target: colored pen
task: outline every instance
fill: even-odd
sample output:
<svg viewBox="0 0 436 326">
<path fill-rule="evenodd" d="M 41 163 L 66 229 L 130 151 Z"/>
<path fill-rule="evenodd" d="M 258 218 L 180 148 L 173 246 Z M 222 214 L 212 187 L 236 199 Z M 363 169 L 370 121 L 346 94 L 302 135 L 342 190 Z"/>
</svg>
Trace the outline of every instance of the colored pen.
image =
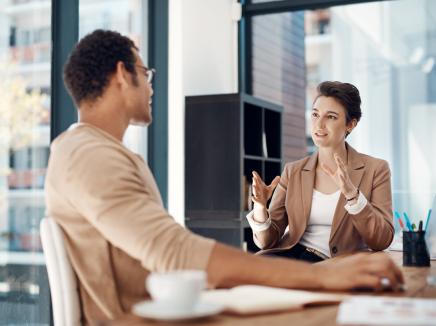
<svg viewBox="0 0 436 326">
<path fill-rule="evenodd" d="M 395 214 L 398 220 L 399 224 L 401 228 L 401 230 L 402 230 L 406 229 L 404 227 L 404 225 L 400 216 L 398 213 L 399 212 L 394 212 L 397 214 Z"/>
<path fill-rule="evenodd" d="M 405 218 L 406 224 L 409 230 L 412 231 L 413 231 L 412 226 L 410 222 L 410 218 L 409 220 L 407 213 L 405 211 L 403 214 Z"/>
<path fill-rule="evenodd" d="M 399 213 L 400 212 L 394 211 L 395 216 L 396 216 L 399 221 L 402 221 L 401 217 Z M 411 228 L 410 230 L 408 223 L 407 225 L 407 220 L 405 226 L 407 226 L 403 229 L 406 231 L 411 231 Z M 400 225 L 401 227 L 402 222 Z M 403 226 L 404 228 L 404 223 Z"/>
<path fill-rule="evenodd" d="M 422 226 L 423 228 L 423 223 L 421 219 L 419 222 L 419 229 L 418 227 L 419 232 L 422 232 L 423 230 Z"/>
<path fill-rule="evenodd" d="M 429 209 L 427 218 L 424 230 L 426 231 L 427 229 L 430 218 L 431 217 L 432 209 Z"/>
<path fill-rule="evenodd" d="M 412 223 L 412 231 L 415 231 L 416 227 L 415 223 Z"/>
</svg>

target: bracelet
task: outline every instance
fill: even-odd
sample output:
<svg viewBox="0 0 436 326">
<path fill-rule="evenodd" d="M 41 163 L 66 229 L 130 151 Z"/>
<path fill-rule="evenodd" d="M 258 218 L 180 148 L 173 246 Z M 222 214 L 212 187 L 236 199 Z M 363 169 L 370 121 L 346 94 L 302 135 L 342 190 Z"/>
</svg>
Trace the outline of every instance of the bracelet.
<svg viewBox="0 0 436 326">
<path fill-rule="evenodd" d="M 357 187 L 357 192 L 355 196 L 349 199 L 346 198 L 346 201 L 349 202 L 354 200 L 358 197 L 359 193 L 359 189 Z"/>
</svg>

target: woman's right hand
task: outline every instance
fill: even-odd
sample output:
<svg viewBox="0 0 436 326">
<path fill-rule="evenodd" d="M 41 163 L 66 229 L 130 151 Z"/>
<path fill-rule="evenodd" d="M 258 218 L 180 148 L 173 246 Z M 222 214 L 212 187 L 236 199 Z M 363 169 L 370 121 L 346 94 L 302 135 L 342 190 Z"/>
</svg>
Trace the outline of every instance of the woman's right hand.
<svg viewBox="0 0 436 326">
<path fill-rule="evenodd" d="M 252 171 L 252 193 L 253 193 L 252 197 L 252 201 L 266 208 L 267 202 L 271 197 L 274 190 L 278 184 L 280 180 L 280 176 L 276 176 L 269 186 L 267 186 L 256 171 Z"/>
</svg>

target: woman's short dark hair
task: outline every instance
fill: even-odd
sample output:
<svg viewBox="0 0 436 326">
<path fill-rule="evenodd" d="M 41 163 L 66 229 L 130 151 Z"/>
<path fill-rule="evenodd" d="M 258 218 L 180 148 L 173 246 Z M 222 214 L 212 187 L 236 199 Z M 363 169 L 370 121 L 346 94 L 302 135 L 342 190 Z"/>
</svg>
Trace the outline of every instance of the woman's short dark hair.
<svg viewBox="0 0 436 326">
<path fill-rule="evenodd" d="M 315 100 L 321 96 L 332 97 L 338 101 L 345 108 L 346 114 L 346 122 L 347 124 L 353 120 L 359 121 L 362 115 L 361 108 L 361 100 L 360 96 L 359 91 L 355 86 L 349 83 L 344 83 L 337 81 L 324 81 L 317 86 L 318 95 Z"/>
<path fill-rule="evenodd" d="M 117 32 L 105 30 L 96 30 L 81 39 L 76 45 L 69 57 L 64 67 L 64 82 L 70 94 L 78 106 L 83 100 L 92 101 L 102 95 L 109 82 L 110 77 L 115 71 L 118 62 L 123 62 L 127 71 L 133 74 L 133 83 L 137 83 L 135 64 L 136 59 L 132 49 L 137 49 L 132 40 L 122 35 Z"/>
</svg>

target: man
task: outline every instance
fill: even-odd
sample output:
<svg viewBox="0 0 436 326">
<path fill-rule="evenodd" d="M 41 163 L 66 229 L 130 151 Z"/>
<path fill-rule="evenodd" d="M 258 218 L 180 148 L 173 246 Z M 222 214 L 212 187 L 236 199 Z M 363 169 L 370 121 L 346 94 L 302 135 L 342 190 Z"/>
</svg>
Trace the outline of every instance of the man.
<svg viewBox="0 0 436 326">
<path fill-rule="evenodd" d="M 65 83 L 79 110 L 79 122 L 57 138 L 52 144 L 45 189 L 46 195 L 47 215 L 53 217 L 61 226 L 65 235 L 68 253 L 79 280 L 83 314 L 86 321 L 112 319 L 130 310 L 133 303 L 147 296 L 144 286 L 144 281 L 150 271 L 163 271 L 177 269 L 199 269 L 206 270 L 210 286 L 228 287 L 248 283 L 290 288 L 323 289 L 348 289 L 358 287 L 381 289 L 381 279 L 386 277 L 394 288 L 403 282 L 402 274 L 390 259 L 382 254 L 364 254 L 316 265 L 284 259 L 255 256 L 191 233 L 176 223 L 164 208 L 153 177 L 148 167 L 141 157 L 128 150 L 122 143 L 124 132 L 130 123 L 148 124 L 152 121 L 151 106 L 152 87 L 151 80 L 153 71 L 145 67 L 136 47 L 129 39 L 115 32 L 98 30 L 83 38 L 72 51 L 64 70 Z"/>
</svg>

